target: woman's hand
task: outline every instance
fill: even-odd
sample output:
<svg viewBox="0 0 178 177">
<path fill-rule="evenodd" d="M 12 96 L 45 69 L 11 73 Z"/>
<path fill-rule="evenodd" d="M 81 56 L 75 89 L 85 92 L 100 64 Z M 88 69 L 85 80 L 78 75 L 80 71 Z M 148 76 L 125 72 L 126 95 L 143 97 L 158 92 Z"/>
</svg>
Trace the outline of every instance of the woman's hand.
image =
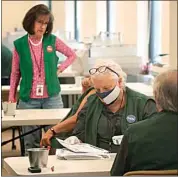
<svg viewBox="0 0 178 177">
<path fill-rule="evenodd" d="M 62 71 L 59 67 L 57 71 L 57 77 L 61 72 L 62 74 Z"/>
<path fill-rule="evenodd" d="M 50 140 L 53 136 L 53 132 L 49 129 L 44 135 L 41 140 L 40 144 L 41 148 L 43 146 L 50 146 L 51 145 Z"/>
</svg>

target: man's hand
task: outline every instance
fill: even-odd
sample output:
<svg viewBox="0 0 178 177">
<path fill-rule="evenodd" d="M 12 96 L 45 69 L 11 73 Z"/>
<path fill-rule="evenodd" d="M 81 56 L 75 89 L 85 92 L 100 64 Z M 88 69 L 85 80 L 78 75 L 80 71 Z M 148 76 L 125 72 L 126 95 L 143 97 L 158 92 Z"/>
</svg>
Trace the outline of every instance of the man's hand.
<svg viewBox="0 0 178 177">
<path fill-rule="evenodd" d="M 53 134 L 50 129 L 49 129 L 44 135 L 41 140 L 40 145 L 40 147 L 45 146 L 50 146 L 51 145 L 50 140 L 53 136 Z"/>
</svg>

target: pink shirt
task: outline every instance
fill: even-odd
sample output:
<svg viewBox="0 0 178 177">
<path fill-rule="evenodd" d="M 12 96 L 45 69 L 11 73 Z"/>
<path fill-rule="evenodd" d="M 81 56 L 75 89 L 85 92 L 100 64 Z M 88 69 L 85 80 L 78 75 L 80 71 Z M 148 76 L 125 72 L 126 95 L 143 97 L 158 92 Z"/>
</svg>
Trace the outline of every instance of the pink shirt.
<svg viewBox="0 0 178 177">
<path fill-rule="evenodd" d="M 41 56 L 42 43 L 37 46 L 35 46 L 29 42 L 30 50 L 32 58 L 33 71 L 32 90 L 31 88 L 30 98 L 47 98 L 48 96 L 45 80 L 44 63 L 43 51 Z M 10 80 L 10 84 L 9 101 L 13 101 L 14 102 L 16 101 L 16 97 L 17 87 L 19 84 L 19 83 L 21 76 L 19 65 L 19 56 L 15 48 L 13 52 L 12 65 L 11 76 Z M 58 51 L 66 56 L 67 58 L 58 68 L 63 71 L 70 65 L 71 65 L 74 60 L 76 59 L 76 55 L 74 51 L 70 48 L 62 41 L 58 38 L 56 38 L 56 42 L 55 46 L 56 51 Z M 39 82 L 44 85 L 44 89 L 43 96 L 38 96 L 36 95 L 36 91 L 37 85 Z M 40 59 L 41 61 L 41 76 L 39 79 L 39 74 L 38 67 L 39 65 L 40 67 Z M 30 40 L 34 43 L 37 43 L 40 42 L 33 39 Z M 37 64 L 36 65 L 35 58 L 36 57 Z M 31 48 L 32 46 L 32 50 Z M 34 55 L 33 53 L 34 51 Z"/>
</svg>

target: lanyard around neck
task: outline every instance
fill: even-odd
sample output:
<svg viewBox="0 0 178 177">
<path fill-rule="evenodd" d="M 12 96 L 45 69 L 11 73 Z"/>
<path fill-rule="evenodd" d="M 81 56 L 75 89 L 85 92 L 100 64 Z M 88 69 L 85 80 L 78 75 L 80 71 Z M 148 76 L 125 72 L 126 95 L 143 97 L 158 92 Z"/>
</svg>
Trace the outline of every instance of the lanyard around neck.
<svg viewBox="0 0 178 177">
<path fill-rule="evenodd" d="M 39 75 L 40 78 L 41 76 L 41 68 L 42 54 L 43 49 L 41 46 L 41 54 L 40 58 L 40 62 L 39 66 L 38 64 L 35 53 L 31 44 L 32 43 L 29 43 L 30 45 L 31 50 L 35 60 L 36 65 L 38 69 Z"/>
</svg>

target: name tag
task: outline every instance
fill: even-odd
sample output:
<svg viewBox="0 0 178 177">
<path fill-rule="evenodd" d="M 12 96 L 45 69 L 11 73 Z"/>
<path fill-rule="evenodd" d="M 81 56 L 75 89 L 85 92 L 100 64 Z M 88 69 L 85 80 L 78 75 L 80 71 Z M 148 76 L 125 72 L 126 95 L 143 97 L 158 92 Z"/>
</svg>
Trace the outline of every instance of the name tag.
<svg viewBox="0 0 178 177">
<path fill-rule="evenodd" d="M 39 96 L 43 96 L 44 88 L 43 84 L 37 84 L 36 91 L 36 95 Z"/>
</svg>

